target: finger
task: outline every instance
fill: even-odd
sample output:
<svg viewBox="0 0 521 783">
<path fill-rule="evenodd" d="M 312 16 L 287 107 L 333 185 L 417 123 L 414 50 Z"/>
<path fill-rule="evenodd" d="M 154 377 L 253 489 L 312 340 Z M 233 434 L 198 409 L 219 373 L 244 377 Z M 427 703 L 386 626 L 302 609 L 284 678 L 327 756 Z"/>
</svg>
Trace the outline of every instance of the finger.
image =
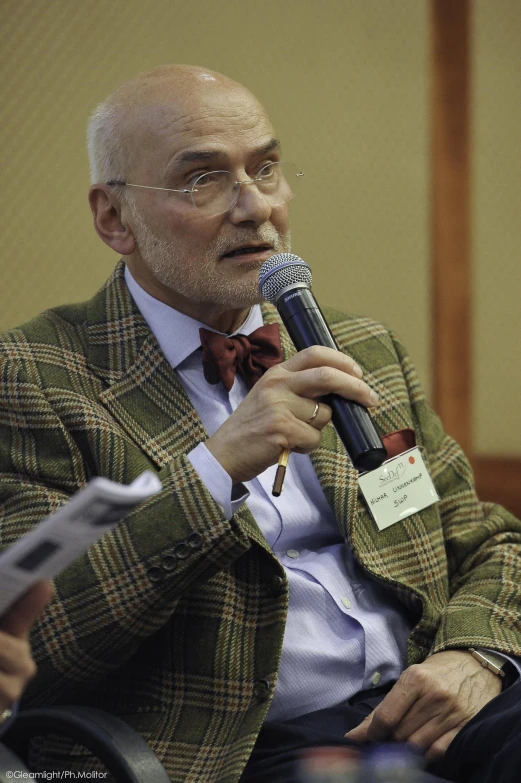
<svg viewBox="0 0 521 783">
<path fill-rule="evenodd" d="M 296 395 L 305 398 L 318 398 L 333 393 L 368 407 L 374 406 L 378 401 L 378 396 L 363 380 L 337 368 L 326 365 L 305 369 L 298 372 L 288 372 L 279 365 L 279 369 L 273 368 L 269 377 L 267 372 L 264 377 L 264 386 L 281 383 L 281 372 L 284 373 L 283 380 L 288 389 Z"/>
<path fill-rule="evenodd" d="M 321 438 L 321 429 L 318 425 L 314 427 L 306 423 L 295 418 L 293 424 L 288 427 L 286 437 L 286 448 L 296 453 L 307 454 L 311 452 L 319 446 Z M 324 421 L 324 426 L 328 422 Z"/>
<path fill-rule="evenodd" d="M 327 365 L 359 378 L 363 377 L 363 372 L 359 365 L 350 357 L 341 352 L 334 349 L 323 346 L 312 346 L 297 353 L 284 362 L 281 366 L 290 371 L 297 372 Z"/>
<path fill-rule="evenodd" d="M 457 729 L 453 729 L 440 737 L 428 748 L 424 755 L 425 761 L 430 764 L 442 758 L 445 754 L 452 741 L 462 728 Z"/>
<path fill-rule="evenodd" d="M 331 420 L 332 414 L 332 409 L 325 403 L 313 400 L 306 400 L 296 396 L 294 406 L 291 411 L 299 421 L 318 430 L 322 430 L 325 425 Z"/>
<path fill-rule="evenodd" d="M 409 710 L 416 701 L 419 695 L 417 687 L 409 682 L 407 677 L 402 675 L 390 691 L 372 713 L 372 719 L 367 729 L 367 742 L 377 742 L 392 737 L 394 732 Z"/>
<path fill-rule="evenodd" d="M 365 717 L 361 724 L 345 734 L 345 737 L 361 743 L 367 742 L 367 734 L 368 728 L 371 722 L 373 713 Z"/>
<path fill-rule="evenodd" d="M 436 713 L 424 700 L 420 700 L 414 706 L 414 711 L 418 707 L 414 721 L 410 723 L 412 727 L 404 730 L 409 718 L 409 713 L 393 735 L 393 739 L 401 742 L 408 741 L 425 750 L 432 746 L 441 737 L 452 731 L 459 731 L 467 722 L 457 710 L 438 709 Z M 421 701 L 425 702 L 425 708 L 421 709 Z"/>
<path fill-rule="evenodd" d="M 418 736 L 418 732 L 425 732 L 419 736 L 424 736 L 422 747 L 427 748 L 440 735 L 460 724 L 461 720 L 461 714 L 454 704 L 450 701 L 432 698 L 430 694 L 417 700 L 396 728 L 393 734 L 393 739 L 402 742 L 408 741 L 413 736 Z"/>
<path fill-rule="evenodd" d="M 0 673 L 0 713 L 4 712 L 6 709 L 10 709 L 15 702 L 19 699 L 23 691 L 23 683 L 18 679 L 11 676 Z"/>
<path fill-rule="evenodd" d="M 21 676 L 16 676 L 0 673 L 0 713 L 6 709 L 11 707 L 14 703 L 20 699 L 29 680 L 33 677 L 36 672 L 36 668 L 34 664 Z"/>
<path fill-rule="evenodd" d="M 0 630 L 0 672 L 4 674 L 19 674 L 23 669 L 24 663 L 30 656 L 30 649 L 28 640 L 25 638 L 19 638 Z"/>
<path fill-rule="evenodd" d="M 51 583 L 46 581 L 40 581 L 27 591 L 8 611 L 0 621 L 0 630 L 20 638 L 26 635 L 45 607 L 52 598 L 53 590 Z"/>
</svg>

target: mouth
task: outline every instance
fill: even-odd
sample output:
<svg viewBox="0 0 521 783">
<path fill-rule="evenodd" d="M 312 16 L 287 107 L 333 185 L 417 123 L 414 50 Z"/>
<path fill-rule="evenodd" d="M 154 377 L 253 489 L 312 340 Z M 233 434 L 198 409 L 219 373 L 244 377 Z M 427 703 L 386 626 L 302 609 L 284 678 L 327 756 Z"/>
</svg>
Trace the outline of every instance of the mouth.
<svg viewBox="0 0 521 783">
<path fill-rule="evenodd" d="M 272 245 L 266 244 L 262 244 L 258 245 L 245 245 L 229 251 L 221 256 L 221 260 L 230 259 L 243 259 L 248 257 L 252 260 L 256 260 L 260 258 L 268 257 L 272 255 L 274 251 Z"/>
</svg>

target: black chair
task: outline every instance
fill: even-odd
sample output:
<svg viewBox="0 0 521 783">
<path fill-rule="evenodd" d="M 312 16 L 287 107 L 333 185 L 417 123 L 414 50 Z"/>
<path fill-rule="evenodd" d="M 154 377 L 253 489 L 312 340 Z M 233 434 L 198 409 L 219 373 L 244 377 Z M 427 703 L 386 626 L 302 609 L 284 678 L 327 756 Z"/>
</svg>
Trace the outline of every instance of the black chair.
<svg viewBox="0 0 521 783">
<path fill-rule="evenodd" d="M 108 773 L 119 783 L 169 783 L 169 777 L 156 755 L 140 734 L 117 717 L 95 708 L 75 706 L 61 706 L 23 710 L 18 715 L 9 729 L 1 738 L 0 751 L 0 783 L 7 783 L 15 778 L 5 773 L 16 771 L 29 772 L 27 764 L 31 738 L 52 733 L 64 735 L 79 742 L 104 764 Z"/>
</svg>

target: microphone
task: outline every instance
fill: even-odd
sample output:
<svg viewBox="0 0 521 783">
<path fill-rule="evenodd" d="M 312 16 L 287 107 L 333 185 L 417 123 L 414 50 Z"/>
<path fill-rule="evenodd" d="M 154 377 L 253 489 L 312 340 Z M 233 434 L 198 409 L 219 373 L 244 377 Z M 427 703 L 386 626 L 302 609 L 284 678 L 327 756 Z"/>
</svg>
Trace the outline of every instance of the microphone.
<svg viewBox="0 0 521 783">
<path fill-rule="evenodd" d="M 259 272 L 259 289 L 262 297 L 275 305 L 298 352 L 315 344 L 340 350 L 311 291 L 312 278 L 311 269 L 299 256 L 288 253 L 280 253 L 270 257 L 262 266 Z M 373 470 L 380 466 L 387 457 L 387 452 L 375 428 L 367 409 L 359 403 L 348 400 L 336 394 L 328 394 L 321 399 L 332 408 L 332 422 L 355 468 L 361 472 Z"/>
</svg>

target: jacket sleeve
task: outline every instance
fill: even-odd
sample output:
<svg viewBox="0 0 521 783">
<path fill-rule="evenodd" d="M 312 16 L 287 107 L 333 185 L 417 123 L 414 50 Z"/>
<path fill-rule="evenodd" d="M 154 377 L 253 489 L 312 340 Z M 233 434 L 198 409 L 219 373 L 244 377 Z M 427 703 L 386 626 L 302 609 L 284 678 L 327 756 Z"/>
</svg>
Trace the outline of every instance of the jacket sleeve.
<svg viewBox="0 0 521 783">
<path fill-rule="evenodd" d="M 235 519 L 226 520 L 221 509 L 207 491 L 185 455 L 174 459 L 158 473 L 163 490 L 138 507 L 55 579 L 55 599 L 35 629 L 32 640 L 39 671 L 37 700 L 54 702 L 75 683 L 85 685 L 107 675 L 131 657 L 144 638 L 152 635 L 167 622 L 179 599 L 195 580 L 201 582 L 227 567 L 250 547 L 250 541 Z M 56 414 L 39 385 L 22 376 L 19 365 L 0 362 L 0 530 L 2 548 L 16 540 L 71 497 L 89 479 L 88 450 L 82 448 Z"/>
<path fill-rule="evenodd" d="M 415 429 L 424 447 L 430 471 L 440 497 L 439 509 L 441 517 L 448 565 L 449 589 L 449 601 L 442 613 L 431 653 L 450 648 L 476 646 L 486 647 L 510 654 L 521 655 L 521 521 L 499 505 L 480 502 L 476 494 L 471 467 L 461 448 L 445 433 L 438 417 L 430 408 L 422 391 L 416 373 L 402 344 L 393 336 L 395 348 L 400 361 L 407 385 Z"/>
</svg>

